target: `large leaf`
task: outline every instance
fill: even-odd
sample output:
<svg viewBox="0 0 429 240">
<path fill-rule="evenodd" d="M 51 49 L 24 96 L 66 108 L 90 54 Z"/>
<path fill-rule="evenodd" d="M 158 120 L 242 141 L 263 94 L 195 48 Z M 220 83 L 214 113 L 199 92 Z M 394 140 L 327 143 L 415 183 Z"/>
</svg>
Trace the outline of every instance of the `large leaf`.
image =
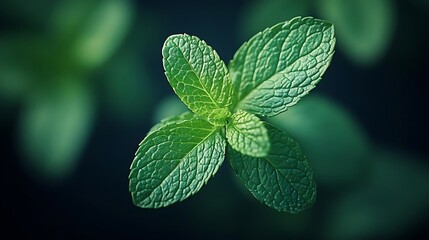
<svg viewBox="0 0 429 240">
<path fill-rule="evenodd" d="M 263 203 L 279 211 L 286 211 L 292 213 L 297 213 L 311 206 L 315 200 L 316 194 L 316 188 L 312 172 L 301 149 L 296 142 L 285 133 L 268 124 L 266 124 L 271 143 L 271 150 L 267 156 L 260 158 L 251 157 L 240 153 L 230 148 L 228 150 L 231 165 L 238 177 L 256 198 Z"/>
<path fill-rule="evenodd" d="M 189 120 L 180 120 L 175 123 L 170 123 L 165 125 L 149 134 L 141 143 L 131 167 L 131 171 L 129 177 L 129 188 L 135 205 L 144 208 L 155 208 L 164 207 L 185 199 L 197 192 L 207 182 L 210 177 L 214 175 L 223 161 L 224 157 L 226 141 L 222 135 L 220 129 L 201 119 L 196 118 Z"/>
<path fill-rule="evenodd" d="M 266 156 L 269 150 L 270 146 L 270 141 L 268 137 L 267 131 L 263 123 L 259 118 L 254 115 L 241 110 L 235 113 L 231 116 L 230 120 L 226 127 L 226 136 L 231 147 L 236 150 L 243 154 L 255 157 L 262 157 Z"/>
<path fill-rule="evenodd" d="M 241 101 L 236 108 L 264 116 L 273 116 L 282 112 L 294 104 L 303 96 L 313 89 L 329 65 L 334 51 L 335 40 L 333 25 L 327 22 L 309 17 L 304 18 L 298 17 L 286 22 L 280 23 L 259 33 L 242 45 L 235 55 L 229 66 L 231 76 L 236 94 L 235 98 Z"/>
<path fill-rule="evenodd" d="M 164 44 L 163 51 L 163 62 L 167 77 L 173 89 L 183 102 L 194 112 L 208 118 L 213 124 L 220 125 L 224 125 L 226 117 L 229 115 L 229 107 L 232 101 L 232 84 L 226 66 L 215 51 L 203 41 L 196 37 L 183 34 L 169 36 Z"/>
</svg>

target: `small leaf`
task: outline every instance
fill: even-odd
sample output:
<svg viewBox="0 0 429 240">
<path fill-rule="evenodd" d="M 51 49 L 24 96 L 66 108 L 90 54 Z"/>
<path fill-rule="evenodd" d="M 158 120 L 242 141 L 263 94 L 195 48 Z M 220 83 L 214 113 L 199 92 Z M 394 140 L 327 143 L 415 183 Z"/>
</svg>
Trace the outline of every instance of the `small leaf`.
<svg viewBox="0 0 429 240">
<path fill-rule="evenodd" d="M 170 36 L 165 42 L 163 49 L 163 62 L 167 77 L 173 89 L 183 102 L 194 112 L 207 118 L 212 123 L 216 125 L 225 125 L 226 118 L 229 116 L 229 107 L 232 102 L 232 84 L 226 66 L 215 51 L 203 41 L 196 37 L 183 34 Z"/>
<path fill-rule="evenodd" d="M 306 160 L 306 158 L 298 144 L 285 133 L 266 123 L 266 126 L 271 143 L 271 148 L 269 154 L 265 157 L 257 158 L 244 155 L 228 147 L 231 165 L 237 176 L 257 199 L 263 203 L 279 211 L 286 211 L 292 213 L 297 213 L 311 206 L 315 200 L 316 194 L 316 188 L 312 171 Z"/>
<path fill-rule="evenodd" d="M 236 99 L 241 101 L 236 107 L 255 114 L 271 117 L 285 111 L 311 90 L 319 80 L 329 65 L 334 51 L 335 40 L 333 25 L 327 22 L 309 17 L 304 18 L 298 17 L 289 21 L 278 24 L 259 33 L 242 45 L 235 55 L 229 66 L 231 77 L 233 82 Z"/>
<path fill-rule="evenodd" d="M 263 123 L 259 118 L 254 115 L 241 110 L 240 110 L 231 116 L 230 121 L 226 127 L 226 136 L 231 147 L 236 150 L 243 154 L 255 157 L 263 157 L 267 155 L 270 147 L 270 141 L 268 137 L 267 131 Z"/>
<path fill-rule="evenodd" d="M 196 118 L 190 120 L 180 121 L 163 126 L 150 134 L 142 141 L 131 166 L 131 171 L 129 177 L 129 188 L 135 205 L 144 208 L 155 208 L 164 207 L 185 199 L 197 192 L 208 180 L 212 176 L 216 173 L 224 158 L 226 142 L 219 129 L 204 120 Z"/>
</svg>

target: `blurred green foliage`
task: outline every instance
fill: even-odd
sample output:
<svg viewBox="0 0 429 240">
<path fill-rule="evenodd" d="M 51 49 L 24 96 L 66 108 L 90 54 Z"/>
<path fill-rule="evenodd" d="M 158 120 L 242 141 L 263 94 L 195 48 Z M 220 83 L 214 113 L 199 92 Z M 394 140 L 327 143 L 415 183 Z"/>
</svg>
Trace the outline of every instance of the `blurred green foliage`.
<svg viewBox="0 0 429 240">
<path fill-rule="evenodd" d="M 302 99 L 301 103 L 297 105 L 285 112 L 269 119 L 269 120 L 284 130 L 297 140 L 304 150 L 310 164 L 315 170 L 316 181 L 327 187 L 336 188 L 340 185 L 346 186 L 362 177 L 369 162 L 370 152 L 371 148 L 366 135 L 353 118 L 348 114 L 346 110 L 339 106 L 334 102 L 324 97 L 318 96 L 307 96 Z"/>
<path fill-rule="evenodd" d="M 357 63 L 364 65 L 371 65 L 378 61 L 385 53 L 393 36 L 393 32 L 395 24 L 395 13 L 393 4 L 391 0 L 350 0 L 346 1 L 338 0 L 323 0 L 317 2 L 321 16 L 334 23 L 337 31 L 339 45 L 345 53 Z"/>
<path fill-rule="evenodd" d="M 240 32 L 239 30 L 240 38 L 244 40 L 248 39 L 258 32 L 268 27 L 288 19 L 291 19 L 296 16 L 306 16 L 310 15 L 311 5 L 311 0 L 270 0 L 266 1 L 258 0 L 254 0 L 251 4 L 247 5 L 243 10 L 242 16 L 240 20 Z"/>
<path fill-rule="evenodd" d="M 315 15 L 334 23 L 339 48 L 356 64 L 360 66 L 371 66 L 378 62 L 386 52 L 392 39 L 396 21 L 395 3 L 391 0 L 322 0 L 318 1 L 314 0 L 270 0 L 266 1 L 258 0 L 254 0 L 252 4 L 248 5 L 243 14 L 240 26 L 240 31 L 241 39 L 246 39 L 260 30 L 294 16 L 302 16 Z"/>
<path fill-rule="evenodd" d="M 422 163 L 422 158 L 413 154 L 399 151 L 380 148 L 372 154 L 371 159 L 372 164 L 368 172 L 368 175 L 361 179 L 359 186 L 345 194 L 336 200 L 329 209 L 329 214 L 326 218 L 326 227 L 324 230 L 327 239 L 355 239 L 384 238 L 392 238 L 416 225 L 422 220 L 423 216 L 429 209 L 429 170 L 428 166 Z"/>
<path fill-rule="evenodd" d="M 35 5 L 50 11 L 42 17 L 28 9 L 29 4 L 8 2 L 2 3 L 6 8 L 13 9 L 18 19 L 18 24 L 31 22 L 33 18 L 42 21 L 29 27 L 32 30 L 18 31 L 0 31 L 0 90 L 3 110 L 7 112 L 9 105 L 22 105 L 18 133 L 19 151 L 22 155 L 26 169 L 38 179 L 50 184 L 58 182 L 70 175 L 76 165 L 91 130 L 98 100 L 97 88 L 106 90 L 112 111 L 121 111 L 119 115 L 131 118 L 138 110 L 141 117 L 144 108 L 131 111 L 125 107 L 136 100 L 144 103 L 149 94 L 141 94 L 146 88 L 144 82 L 144 70 L 140 67 L 138 59 L 140 51 L 136 51 L 135 44 L 141 43 L 131 38 L 140 38 L 140 35 L 130 34 L 135 20 L 132 3 L 128 1 L 112 0 L 83 1 L 85 0 L 51 2 L 40 0 Z M 103 68 L 105 73 L 100 86 L 95 81 Z M 123 49 L 114 61 L 109 60 L 119 49 Z M 126 50 L 123 46 L 125 40 L 134 44 Z"/>
<path fill-rule="evenodd" d="M 78 82 L 74 82 L 71 78 L 69 83 L 57 87 L 53 90 L 47 89 L 36 93 L 29 97 L 23 110 L 19 127 L 20 132 L 19 136 L 20 140 L 20 151 L 25 157 L 24 166 L 28 168 L 36 177 L 40 177 L 48 183 L 54 180 L 59 180 L 69 176 L 76 166 L 76 161 L 79 157 L 81 151 L 87 141 L 89 131 L 92 125 L 94 112 L 94 103 L 92 94 L 86 86 Z"/>
<path fill-rule="evenodd" d="M 66 1 L 60 2 L 52 15 L 50 30 L 54 39 L 60 43 L 67 53 L 71 59 L 71 64 L 76 65 L 84 69 L 92 69 L 98 67 L 107 60 L 118 47 L 123 40 L 129 29 L 134 16 L 133 15 L 132 7 L 129 1 L 109 0 L 101 0 L 91 1 L 77 0 L 75 1 Z"/>
</svg>

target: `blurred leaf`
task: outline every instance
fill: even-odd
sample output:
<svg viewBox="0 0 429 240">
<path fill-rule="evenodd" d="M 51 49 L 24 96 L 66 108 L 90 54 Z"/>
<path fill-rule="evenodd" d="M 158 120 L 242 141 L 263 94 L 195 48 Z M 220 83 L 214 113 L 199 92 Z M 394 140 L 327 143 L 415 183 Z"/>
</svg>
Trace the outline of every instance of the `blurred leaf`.
<svg viewBox="0 0 429 240">
<path fill-rule="evenodd" d="M 102 0 L 92 1 L 78 0 L 76 1 L 65 1 L 59 5 L 54 14 L 52 20 L 52 31 L 54 35 L 58 37 L 60 41 L 64 41 L 72 61 L 84 68 L 94 68 L 100 65 L 109 57 L 122 41 L 129 29 L 133 16 L 133 10 L 129 1 L 121 0 Z"/>
<path fill-rule="evenodd" d="M 311 6 L 309 0 L 267 0 L 269 1 L 256 0 L 246 6 L 248 7 L 244 10 L 240 26 L 240 30 L 241 38 L 243 41 L 248 39 L 257 33 L 268 27 L 276 24 L 293 18 L 297 16 L 305 16 L 309 15 Z"/>
<path fill-rule="evenodd" d="M 363 65 L 369 65 L 374 63 L 380 59 L 386 51 L 392 39 L 395 22 L 395 17 L 392 0 L 351 0 L 347 1 L 339 0 L 325 0 L 318 1 L 320 13 L 324 19 L 332 22 L 335 26 L 339 45 L 349 57 L 357 63 Z"/>
<path fill-rule="evenodd" d="M 24 164 L 30 172 L 39 178 L 51 183 L 66 178 L 72 171 L 76 165 L 82 149 L 87 139 L 92 123 L 94 107 L 93 99 L 87 86 L 76 80 L 67 85 L 56 86 L 50 89 L 37 92 L 31 96 L 24 110 L 19 127 L 20 151 L 25 158 Z"/>
<path fill-rule="evenodd" d="M 0 63 L 0 68 L 2 71 L 0 74 L 0 101 L 14 101 L 19 100 L 29 87 L 29 83 L 28 76 L 22 71 L 20 71 L 18 67 L 12 66 L 6 66 Z"/>
<path fill-rule="evenodd" d="M 339 185 L 346 185 L 358 180 L 367 165 L 370 148 L 365 135 L 350 115 L 338 105 L 324 97 L 311 95 L 302 99 L 300 103 L 291 108 L 287 111 L 268 120 L 283 129 L 291 135 L 300 145 L 303 149 L 311 166 L 314 170 L 316 182 L 327 187 L 335 188 Z"/>
<path fill-rule="evenodd" d="M 27 85 L 26 88 L 29 88 L 31 84 L 46 82 L 46 77 L 39 77 L 43 75 L 47 75 L 58 72 L 55 63 L 52 62 L 51 48 L 52 43 L 51 39 L 35 34 L 10 34 L 0 37 L 0 81 L 4 82 L 21 81 L 20 86 L 22 84 Z M 18 83 L 5 83 L 8 85 L 14 85 Z M 5 93 L 10 95 L 15 92 L 9 92 Z M 0 87 L 7 87 L 7 86 L 3 85 Z M 6 88 L 5 91 L 9 90 Z"/>
<path fill-rule="evenodd" d="M 367 179 L 363 181 L 361 187 L 340 199 L 338 203 L 334 204 L 326 219 L 327 221 L 326 235 L 327 239 L 359 239 L 386 238 L 393 237 L 401 233 L 428 216 L 429 204 L 429 166 L 421 163 L 427 161 L 417 158 L 410 154 L 406 154 L 384 150 L 376 153 L 372 160 L 373 164 L 371 172 Z"/>
</svg>

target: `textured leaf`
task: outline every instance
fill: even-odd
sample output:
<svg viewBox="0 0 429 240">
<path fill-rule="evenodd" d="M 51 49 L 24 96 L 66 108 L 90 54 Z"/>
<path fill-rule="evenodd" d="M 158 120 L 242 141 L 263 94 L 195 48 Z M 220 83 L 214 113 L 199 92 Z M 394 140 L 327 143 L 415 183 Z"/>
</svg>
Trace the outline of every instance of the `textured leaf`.
<svg viewBox="0 0 429 240">
<path fill-rule="evenodd" d="M 235 98 L 241 101 L 236 108 L 264 116 L 273 116 L 286 110 L 314 88 L 329 65 L 334 51 L 335 40 L 333 27 L 330 23 L 308 17 L 304 18 L 298 17 L 287 22 L 278 24 L 259 33 L 242 45 L 235 55 L 229 66 L 235 92 Z"/>
<path fill-rule="evenodd" d="M 270 142 L 268 136 L 267 131 L 263 123 L 259 118 L 254 115 L 241 110 L 240 110 L 231 116 L 230 121 L 226 127 L 226 136 L 231 147 L 236 150 L 243 154 L 255 157 L 262 157 L 266 156 L 269 150 L 270 146 Z"/>
<path fill-rule="evenodd" d="M 226 142 L 220 131 L 220 129 L 201 119 L 192 119 L 169 124 L 164 126 L 148 135 L 141 143 L 131 167 L 131 171 L 129 177 L 129 188 L 134 202 L 137 206 L 145 208 L 155 208 L 164 207 L 183 200 L 197 192 L 207 182 L 210 177 L 214 175 L 223 161 Z"/>
<path fill-rule="evenodd" d="M 395 26 L 395 14 L 392 1 L 388 0 L 351 0 L 347 1 L 339 0 L 325 0 L 317 1 L 320 10 L 323 17 L 335 24 L 339 45 L 350 58 L 359 64 L 366 65 L 370 65 L 374 63 L 382 57 L 388 48 L 389 44 L 392 39 Z"/>
<path fill-rule="evenodd" d="M 214 124 L 219 125 L 224 125 L 226 119 L 229 115 L 229 107 L 232 101 L 232 84 L 226 66 L 215 51 L 203 41 L 196 37 L 183 34 L 170 36 L 165 42 L 163 49 L 163 62 L 167 77 L 173 89 L 180 98 L 193 112 L 206 117 Z"/>
<path fill-rule="evenodd" d="M 271 143 L 271 148 L 269 154 L 265 157 L 261 158 L 257 158 L 244 155 L 230 148 L 229 149 L 231 165 L 239 179 L 241 180 L 254 196 L 257 199 L 263 203 L 279 211 L 286 211 L 292 213 L 297 213 L 311 206 L 315 199 L 316 195 L 316 190 L 315 183 L 313 179 L 313 173 L 306 160 L 306 158 L 298 144 L 285 133 L 266 123 L 266 126 Z"/>
</svg>

